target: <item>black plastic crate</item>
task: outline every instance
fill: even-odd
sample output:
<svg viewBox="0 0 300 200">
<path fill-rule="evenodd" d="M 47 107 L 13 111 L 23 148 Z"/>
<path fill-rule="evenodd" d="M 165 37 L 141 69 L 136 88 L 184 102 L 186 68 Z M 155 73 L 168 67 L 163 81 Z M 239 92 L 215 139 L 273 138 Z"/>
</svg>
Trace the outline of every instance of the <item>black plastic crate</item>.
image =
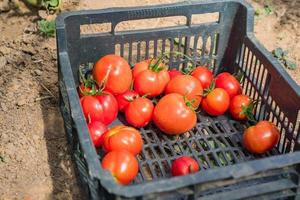
<svg viewBox="0 0 300 200">
<path fill-rule="evenodd" d="M 253 9 L 243 1 L 235 0 L 208 0 L 206 1 L 192 1 L 175 4 L 148 7 L 126 8 L 121 8 L 65 13 L 59 16 L 56 22 L 57 32 L 58 57 L 60 92 L 60 105 L 69 141 L 72 147 L 80 178 L 91 199 L 234 199 L 300 199 L 299 182 L 300 147 L 299 131 L 300 89 L 268 51 L 255 39 L 253 32 L 253 25 L 254 13 Z M 202 112 L 198 113 L 198 123 L 194 129 L 178 137 L 172 137 L 162 134 L 153 124 L 141 129 L 144 145 L 143 149 L 138 157 L 140 170 L 138 176 L 131 185 L 125 186 L 118 185 L 113 179 L 109 172 L 103 170 L 100 165 L 101 156 L 92 145 L 85 120 L 81 110 L 76 88 L 79 84 L 78 75 L 79 66 L 87 66 L 107 54 L 114 53 L 125 57 L 131 65 L 145 58 L 156 57 L 167 51 L 175 50 L 190 55 L 197 62 L 205 63 L 212 67 L 215 74 L 224 71 L 235 72 L 242 71 L 245 78 L 242 84 L 244 93 L 261 102 L 255 107 L 255 116 L 257 120 L 265 119 L 274 122 L 280 130 L 281 134 L 280 141 L 276 148 L 264 155 L 251 155 L 241 146 L 241 138 L 243 131 L 247 125 L 233 120 L 229 116 L 211 117 Z M 182 25 L 154 29 L 121 31 L 115 31 L 119 22 L 173 16 L 184 16 L 186 23 Z M 171 177 L 170 172 L 171 161 L 182 155 L 188 155 L 193 157 L 199 162 L 201 169 L 198 173 L 182 177 Z M 100 24 L 107 23 L 111 31 L 91 34 L 83 34 L 80 30 L 82 25 Z M 192 18 L 194 14 L 217 13 L 219 17 L 218 21 L 198 24 L 193 24 Z M 185 58 L 170 56 L 168 65 L 172 68 L 186 67 L 190 61 Z M 121 123 L 122 115 L 111 126 Z"/>
</svg>

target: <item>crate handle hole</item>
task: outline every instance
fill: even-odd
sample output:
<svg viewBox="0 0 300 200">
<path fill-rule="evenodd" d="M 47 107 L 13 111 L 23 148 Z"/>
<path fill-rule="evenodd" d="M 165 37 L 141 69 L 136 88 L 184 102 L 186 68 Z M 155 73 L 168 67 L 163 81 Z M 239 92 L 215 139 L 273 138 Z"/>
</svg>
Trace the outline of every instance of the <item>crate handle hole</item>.
<svg viewBox="0 0 300 200">
<path fill-rule="evenodd" d="M 193 14 L 191 18 L 191 24 L 194 25 L 206 23 L 212 23 L 214 22 L 219 23 L 220 15 L 220 13 L 218 12 L 213 12 L 213 13 L 197 14 Z"/>
<path fill-rule="evenodd" d="M 88 24 L 80 25 L 80 35 L 93 34 L 110 34 L 112 30 L 112 24 L 110 23 L 96 23 L 94 24 Z"/>
<path fill-rule="evenodd" d="M 183 26 L 187 25 L 187 18 L 184 16 L 173 16 L 171 17 L 164 17 L 154 18 L 142 19 L 123 21 L 118 23 L 115 28 L 115 32 L 130 31 L 135 30 L 139 30 L 154 29 L 171 27 L 180 26 L 180 25 Z"/>
</svg>

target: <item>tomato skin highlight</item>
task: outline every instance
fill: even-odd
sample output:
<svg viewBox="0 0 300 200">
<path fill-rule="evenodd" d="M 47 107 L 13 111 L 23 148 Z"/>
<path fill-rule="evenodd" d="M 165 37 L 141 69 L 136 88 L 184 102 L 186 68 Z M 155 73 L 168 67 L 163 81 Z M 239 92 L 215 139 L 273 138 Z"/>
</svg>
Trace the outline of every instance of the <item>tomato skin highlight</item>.
<svg viewBox="0 0 300 200">
<path fill-rule="evenodd" d="M 158 64 L 162 69 L 159 71 L 154 71 L 150 68 L 149 63 L 150 65 L 150 60 L 146 60 L 136 64 L 135 65 L 133 69 L 134 85 L 134 89 L 138 94 L 142 96 L 145 95 L 150 98 L 160 95 L 164 90 L 166 86 L 170 79 L 170 77 L 166 66 L 162 63 Z M 153 59 L 151 63 L 152 65 L 153 61 Z M 154 63 L 156 62 L 155 60 Z"/>
<path fill-rule="evenodd" d="M 112 151 L 105 155 L 101 163 L 103 169 L 110 171 L 118 183 L 125 185 L 129 184 L 137 175 L 138 173 L 138 161 L 130 152 L 123 150 L 120 151 Z"/>
<path fill-rule="evenodd" d="M 239 82 L 234 76 L 227 72 L 224 72 L 217 75 L 215 80 L 216 86 L 216 88 L 223 88 L 229 94 L 230 98 L 232 98 L 237 95 L 240 94 L 241 94 L 241 86 Z"/>
<path fill-rule="evenodd" d="M 131 125 L 135 127 L 143 127 L 149 124 L 149 123 L 152 119 L 153 112 L 154 108 L 154 106 L 151 100 L 148 99 L 143 97 L 139 97 L 131 102 L 130 103 L 127 107 L 125 111 L 125 113 L 126 121 Z"/>
<path fill-rule="evenodd" d="M 268 121 L 260 121 L 255 125 L 248 128 L 244 131 L 243 138 L 243 144 L 246 149 L 250 152 L 256 154 L 261 154 L 265 153 L 273 148 L 277 145 L 279 141 L 280 135 L 278 128 L 272 123 Z"/>
<path fill-rule="evenodd" d="M 166 95 L 160 99 L 154 109 L 153 116 L 153 120 L 156 126 L 163 132 L 169 135 L 173 135 L 180 134 L 184 133 L 192 129 L 196 124 L 197 118 L 196 113 L 192 109 L 187 106 L 183 96 L 179 94 L 175 93 L 171 93 Z"/>
<path fill-rule="evenodd" d="M 107 128 L 103 123 L 99 121 L 95 121 L 88 124 L 88 128 L 89 130 L 90 136 L 95 147 L 98 148 L 102 146 L 104 138 L 104 136 L 108 129 Z"/>
<path fill-rule="evenodd" d="M 109 130 L 104 136 L 103 147 L 106 152 L 118 150 L 125 150 L 133 154 L 133 155 L 137 155 L 142 150 L 143 142 L 141 135 L 139 131 L 132 127 L 121 125 L 119 125 Z"/>
<path fill-rule="evenodd" d="M 126 60 L 121 57 L 116 55 L 111 54 L 103 57 L 98 60 L 95 64 L 93 70 L 93 77 L 98 84 L 100 83 L 104 84 L 105 90 L 110 92 L 115 95 L 121 94 L 128 90 L 130 86 L 132 80 L 132 76 L 131 69 L 129 65 Z"/>
<path fill-rule="evenodd" d="M 175 68 L 172 69 L 168 71 L 170 78 L 171 79 L 179 75 L 183 75 L 182 72 L 181 72 Z"/>
<path fill-rule="evenodd" d="M 181 176 L 190 174 L 199 171 L 199 166 L 197 162 L 192 158 L 188 156 L 183 156 L 179 158 L 175 159 L 172 164 L 171 171 L 173 176 Z"/>
<path fill-rule="evenodd" d="M 93 96 L 85 96 L 80 99 L 81 103 L 82 110 L 87 121 L 91 122 L 95 121 L 99 121 L 107 125 L 114 121 L 116 119 L 118 112 L 118 105 L 116 100 L 114 96 L 110 93 L 106 91 L 102 93 L 104 94 Z"/>
<path fill-rule="evenodd" d="M 192 76 L 198 79 L 198 80 L 201 84 L 203 88 L 204 89 L 208 89 L 211 84 L 213 80 L 213 75 L 212 71 L 207 68 L 203 66 L 199 66 L 195 68 L 191 73 Z"/>
<path fill-rule="evenodd" d="M 245 95 L 235 95 L 231 100 L 229 110 L 232 117 L 237 120 L 247 120 L 247 118 L 246 114 L 243 113 L 243 107 L 246 108 L 252 103 L 252 101 L 249 96 Z"/>
<path fill-rule="evenodd" d="M 202 98 L 203 90 L 201 84 L 195 77 L 188 75 L 179 75 L 175 77 L 167 84 L 165 91 L 166 94 L 175 93 L 181 94 L 181 95 L 185 96 L 188 100 L 193 101 L 194 101 L 193 106 L 195 109 L 198 108 Z"/>
<path fill-rule="evenodd" d="M 116 99 L 118 103 L 118 108 L 120 112 L 124 112 L 126 108 L 129 104 L 130 102 L 139 97 L 139 95 L 133 90 L 127 90 L 126 92 L 116 96 Z"/>
<path fill-rule="evenodd" d="M 217 116 L 221 115 L 225 113 L 229 107 L 230 103 L 230 98 L 228 94 L 224 89 L 220 88 L 215 88 L 205 97 L 203 98 L 202 102 L 202 106 L 203 110 L 207 112 L 209 115 L 213 116 Z"/>
</svg>

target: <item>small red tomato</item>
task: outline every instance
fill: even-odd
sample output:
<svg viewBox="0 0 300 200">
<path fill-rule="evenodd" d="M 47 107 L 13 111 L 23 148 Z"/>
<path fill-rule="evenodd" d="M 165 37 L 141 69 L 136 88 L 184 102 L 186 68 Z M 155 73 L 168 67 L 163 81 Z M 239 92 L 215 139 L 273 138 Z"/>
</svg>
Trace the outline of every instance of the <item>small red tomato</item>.
<svg viewBox="0 0 300 200">
<path fill-rule="evenodd" d="M 112 55 L 107 55 L 99 59 L 95 64 L 93 70 L 93 77 L 97 83 L 101 83 L 105 86 L 105 90 L 110 91 L 113 95 L 121 94 L 128 90 L 132 81 L 132 74 L 131 69 L 129 65 L 125 59 L 117 55 L 114 55 L 110 54 Z"/>
<path fill-rule="evenodd" d="M 257 125 L 251 126 L 244 131 L 243 138 L 243 144 L 246 149 L 250 152 L 256 154 L 262 154 L 272 149 L 279 142 L 280 134 L 277 127 L 272 123 L 268 121 L 261 121 L 256 124 Z"/>
<path fill-rule="evenodd" d="M 229 107 L 230 102 L 230 98 L 228 94 L 224 89 L 220 88 L 216 88 L 211 91 L 211 92 L 207 94 L 207 96 L 203 98 L 202 103 L 202 107 L 208 114 L 213 116 L 217 116 L 221 115 L 225 113 Z"/>
<path fill-rule="evenodd" d="M 119 111 L 124 112 L 126 108 L 129 104 L 131 102 L 135 99 L 139 97 L 139 95 L 133 90 L 129 90 L 124 93 L 116 96 L 116 101 L 117 99 Z"/>
<path fill-rule="evenodd" d="M 170 80 L 165 89 L 165 93 L 168 94 L 172 93 L 176 93 L 180 94 L 184 96 L 190 101 L 191 101 L 194 108 L 197 109 L 201 101 L 203 93 L 203 90 L 201 84 L 195 77 L 188 75 L 179 75 Z"/>
<path fill-rule="evenodd" d="M 199 66 L 195 68 L 191 73 L 192 76 L 198 79 L 201 84 L 203 88 L 204 89 L 208 89 L 211 84 L 213 80 L 213 75 L 212 71 L 207 68 L 203 66 Z"/>
<path fill-rule="evenodd" d="M 154 106 L 151 100 L 148 99 L 143 97 L 139 97 L 131 102 L 130 103 L 125 110 L 125 114 L 126 120 L 129 124 L 135 127 L 143 127 L 147 125 L 151 121 L 154 108 Z"/>
<path fill-rule="evenodd" d="M 182 75 L 182 72 L 181 72 L 175 68 L 172 69 L 168 71 L 170 78 L 171 79 L 179 75 Z"/>
<path fill-rule="evenodd" d="M 106 126 L 101 122 L 97 121 L 96 121 L 88 124 L 89 133 L 93 143 L 97 148 L 102 146 L 103 141 L 105 132 L 108 130 Z"/>
<path fill-rule="evenodd" d="M 253 104 L 252 101 L 249 96 L 245 95 L 235 95 L 231 100 L 229 110 L 231 115 L 234 119 L 241 120 L 245 120 L 250 116 L 248 116 L 249 114 L 253 115 Z M 251 104 L 252 106 L 250 106 Z"/>
<path fill-rule="evenodd" d="M 118 183 L 125 185 L 129 184 L 135 178 L 138 173 L 138 161 L 130 152 L 123 150 L 120 151 L 112 151 L 105 155 L 101 163 L 103 169 L 108 170 L 110 171 L 112 175 Z"/>
<path fill-rule="evenodd" d="M 173 161 L 172 165 L 172 169 L 171 169 L 173 177 L 174 176 L 178 176 L 187 175 L 199 171 L 199 166 L 197 162 L 192 158 L 188 156 L 183 156 Z"/>
<path fill-rule="evenodd" d="M 231 98 L 239 94 L 241 94 L 241 86 L 239 82 L 234 76 L 227 72 L 223 72 L 223 73 L 218 74 L 215 80 L 216 88 L 222 88 L 229 94 L 230 98 Z"/>
<path fill-rule="evenodd" d="M 166 86 L 170 79 L 170 78 L 167 67 L 162 63 L 157 63 L 156 60 L 153 64 L 153 59 L 151 63 L 150 60 L 146 60 L 136 64 L 135 65 L 133 69 L 134 85 L 134 90 L 140 95 L 147 95 L 149 98 L 157 96 L 161 94 L 164 90 Z"/>
<path fill-rule="evenodd" d="M 80 99 L 81 103 L 81 106 L 85 117 L 89 122 L 98 121 L 102 122 L 106 125 L 110 124 L 112 122 L 116 119 L 118 112 L 118 106 L 117 102 L 115 98 L 111 93 L 107 92 L 103 92 L 101 95 L 91 96 L 84 96 Z"/>
<path fill-rule="evenodd" d="M 111 129 L 104 135 L 104 139 L 103 146 L 105 151 L 107 152 L 117 150 L 125 150 L 133 154 L 134 155 L 138 154 L 141 150 L 142 149 L 143 141 L 141 135 L 139 131 L 132 127 L 121 125 L 119 125 Z"/>
</svg>

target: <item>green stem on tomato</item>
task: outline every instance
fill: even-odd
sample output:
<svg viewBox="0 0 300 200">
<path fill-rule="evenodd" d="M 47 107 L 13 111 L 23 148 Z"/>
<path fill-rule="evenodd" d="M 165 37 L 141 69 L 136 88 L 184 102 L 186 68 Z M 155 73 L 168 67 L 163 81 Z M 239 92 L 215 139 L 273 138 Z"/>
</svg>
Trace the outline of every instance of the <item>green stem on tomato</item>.
<svg viewBox="0 0 300 200">
<path fill-rule="evenodd" d="M 211 91 L 215 89 L 215 80 L 213 80 L 208 88 L 204 90 L 203 96 L 205 97 L 211 92 L 213 92 Z"/>
<path fill-rule="evenodd" d="M 188 107 L 194 111 L 197 109 L 197 108 L 192 105 L 195 103 L 195 99 L 191 100 L 188 100 L 186 96 L 186 95 L 183 96 L 184 100 L 184 101 L 187 107 Z"/>
<path fill-rule="evenodd" d="M 255 119 L 253 111 L 254 107 L 255 106 L 257 105 L 259 101 L 255 100 L 256 101 L 252 101 L 247 107 L 242 106 L 242 110 L 241 114 L 245 114 L 248 120 L 253 123 L 257 123 L 257 120 Z"/>
</svg>

